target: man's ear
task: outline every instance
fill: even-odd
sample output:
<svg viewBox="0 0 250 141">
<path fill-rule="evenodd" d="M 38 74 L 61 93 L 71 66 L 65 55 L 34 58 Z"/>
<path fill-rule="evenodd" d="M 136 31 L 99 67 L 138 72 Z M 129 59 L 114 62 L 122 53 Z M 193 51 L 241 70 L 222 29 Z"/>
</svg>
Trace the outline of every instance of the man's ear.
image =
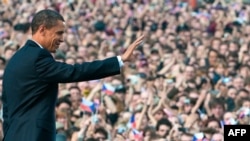
<svg viewBox="0 0 250 141">
<path fill-rule="evenodd" d="M 46 27 L 44 25 L 40 25 L 42 26 L 39 26 L 38 31 L 41 36 L 45 36 L 46 34 Z"/>
</svg>

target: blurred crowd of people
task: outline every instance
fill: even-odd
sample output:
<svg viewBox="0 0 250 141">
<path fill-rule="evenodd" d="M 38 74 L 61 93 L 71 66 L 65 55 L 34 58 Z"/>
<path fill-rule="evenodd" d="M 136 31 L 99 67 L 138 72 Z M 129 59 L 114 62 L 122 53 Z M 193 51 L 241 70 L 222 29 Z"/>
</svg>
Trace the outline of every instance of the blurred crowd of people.
<svg viewBox="0 0 250 141">
<path fill-rule="evenodd" d="M 65 35 L 65 41 L 54 55 L 56 60 L 70 64 L 88 62 L 113 56 L 120 55 L 133 40 L 141 34 L 145 34 L 145 42 L 137 48 L 130 62 L 125 64 L 120 75 L 86 82 L 59 84 L 59 90 L 56 108 L 56 117 L 57 141 L 99 141 L 103 140 L 112 141 L 190 141 L 201 139 L 208 141 L 223 141 L 223 125 L 250 124 L 250 6 L 250 2 L 246 0 L 105 0 L 2 0 L 0 6 L 0 77 L 4 68 L 13 54 L 31 37 L 30 22 L 35 12 L 46 8 L 53 9 L 61 13 L 65 19 L 68 28 Z"/>
</svg>

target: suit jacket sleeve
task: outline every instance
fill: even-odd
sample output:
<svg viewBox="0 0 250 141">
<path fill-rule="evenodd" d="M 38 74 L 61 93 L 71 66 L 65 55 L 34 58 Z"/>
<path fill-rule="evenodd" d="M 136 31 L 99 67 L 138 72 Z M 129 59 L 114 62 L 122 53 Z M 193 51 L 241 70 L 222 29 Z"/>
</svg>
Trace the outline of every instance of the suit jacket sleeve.
<svg viewBox="0 0 250 141">
<path fill-rule="evenodd" d="M 7 104 L 3 104 L 3 116 L 4 120 L 3 125 L 3 132 L 6 132 L 9 125 L 9 121 L 8 110 Z M 4 94 L 5 92 L 3 88 L 3 90 L 2 101 L 4 102 L 8 101 L 6 99 L 6 94 Z"/>
<path fill-rule="evenodd" d="M 47 51 L 43 49 L 40 53 L 36 61 L 35 62 L 35 69 L 39 78 L 43 81 L 45 82 L 58 83 L 64 83 L 75 82 L 93 80 L 103 78 L 109 76 L 115 75 L 120 73 L 120 69 L 117 57 L 113 57 L 103 60 L 99 60 L 91 62 L 85 62 L 81 64 L 77 64 L 73 65 L 68 64 L 55 61 L 51 54 Z"/>
</svg>

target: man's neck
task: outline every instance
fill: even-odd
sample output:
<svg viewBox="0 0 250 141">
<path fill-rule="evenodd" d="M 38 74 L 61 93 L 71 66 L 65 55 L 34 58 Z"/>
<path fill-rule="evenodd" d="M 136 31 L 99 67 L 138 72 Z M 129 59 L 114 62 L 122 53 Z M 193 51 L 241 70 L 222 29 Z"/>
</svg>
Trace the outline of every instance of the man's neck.
<svg viewBox="0 0 250 141">
<path fill-rule="evenodd" d="M 42 41 L 41 43 L 41 38 L 40 37 L 36 35 L 32 35 L 31 41 L 32 40 L 38 45 L 42 48 L 43 48 Z"/>
</svg>

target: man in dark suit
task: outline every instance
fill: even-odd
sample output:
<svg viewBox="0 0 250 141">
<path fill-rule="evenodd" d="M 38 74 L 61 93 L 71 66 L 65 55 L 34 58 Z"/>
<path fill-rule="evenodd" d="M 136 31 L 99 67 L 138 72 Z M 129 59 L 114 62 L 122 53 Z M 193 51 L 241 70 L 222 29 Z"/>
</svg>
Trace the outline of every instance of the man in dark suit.
<svg viewBox="0 0 250 141">
<path fill-rule="evenodd" d="M 102 78 L 120 73 L 120 68 L 125 60 L 127 62 L 133 51 L 143 40 L 143 36 L 140 37 L 128 47 L 125 53 L 120 56 L 108 58 L 108 59 L 80 64 L 71 65 L 55 61 L 51 54 L 56 51 L 63 39 L 63 35 L 66 27 L 63 17 L 53 10 L 42 10 L 35 15 L 31 24 L 32 36 L 32 40 L 28 40 L 24 46 L 13 55 L 5 69 L 3 79 L 3 113 L 4 123 L 3 127 L 4 131 L 4 141 L 55 141 L 56 130 L 55 127 L 55 115 L 54 111 L 57 98 L 58 88 L 58 83 L 63 83 L 85 81 Z"/>
</svg>

